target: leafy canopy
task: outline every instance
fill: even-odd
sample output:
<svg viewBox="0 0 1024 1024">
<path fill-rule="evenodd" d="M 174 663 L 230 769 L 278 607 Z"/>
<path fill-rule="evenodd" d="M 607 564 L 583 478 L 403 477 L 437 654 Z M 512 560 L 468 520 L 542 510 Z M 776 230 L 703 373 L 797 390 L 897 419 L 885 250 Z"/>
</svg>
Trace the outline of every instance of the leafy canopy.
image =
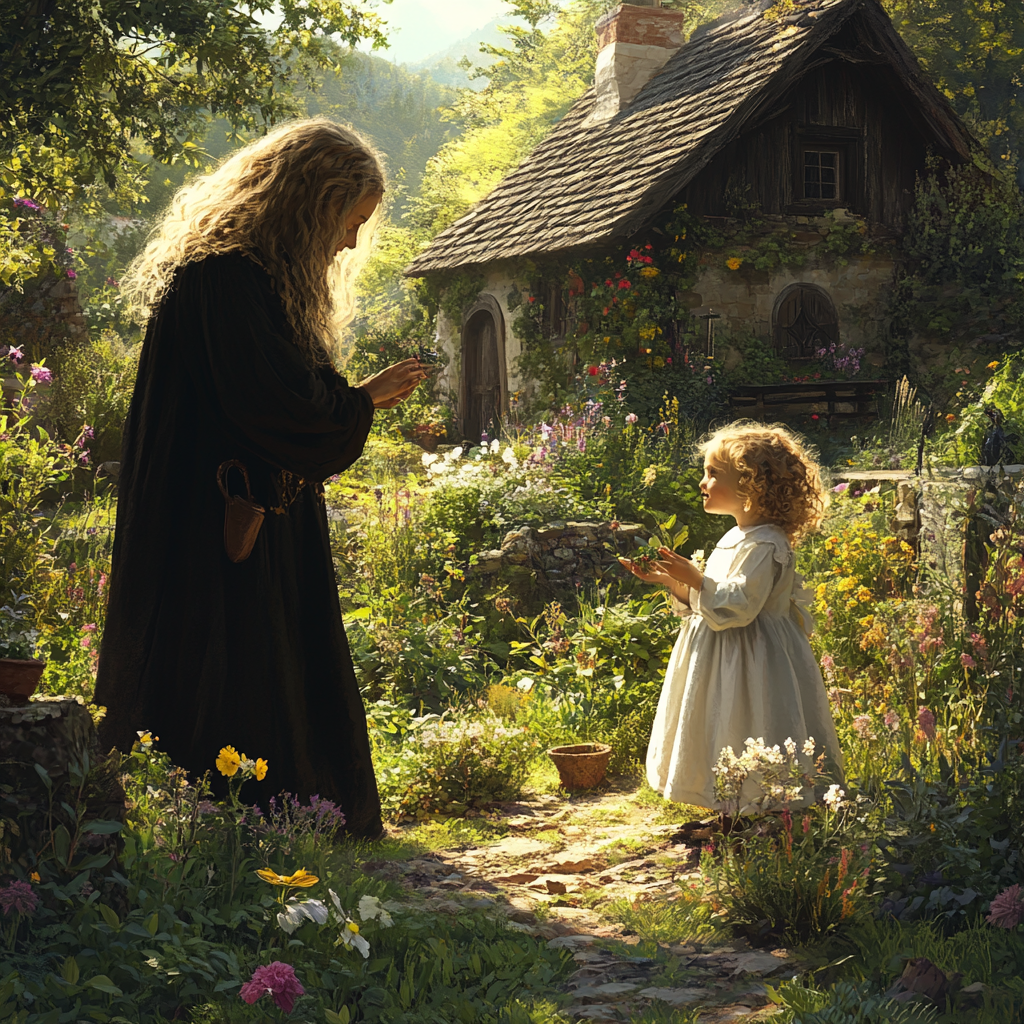
<svg viewBox="0 0 1024 1024">
<path fill-rule="evenodd" d="M 257 130 L 294 111 L 289 82 L 334 62 L 329 34 L 351 45 L 367 38 L 375 47 L 385 43 L 384 24 L 363 0 L 88 0 L 0 0 L 0 198 L 21 193 L 53 207 L 74 195 L 79 186 L 102 180 L 108 187 L 141 181 L 140 148 L 163 162 L 199 162 L 198 145 L 212 116 L 224 118 L 236 130 Z M 273 17 L 278 27 L 269 30 L 259 19 Z"/>
</svg>

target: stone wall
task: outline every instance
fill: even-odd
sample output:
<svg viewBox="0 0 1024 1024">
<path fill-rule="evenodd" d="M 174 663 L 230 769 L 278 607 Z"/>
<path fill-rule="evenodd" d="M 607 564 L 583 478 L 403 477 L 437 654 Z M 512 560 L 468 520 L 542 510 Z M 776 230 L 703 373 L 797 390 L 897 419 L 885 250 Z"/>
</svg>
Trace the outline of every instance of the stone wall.
<svg viewBox="0 0 1024 1024">
<path fill-rule="evenodd" d="M 615 552 L 626 555 L 636 548 L 636 540 L 646 541 L 649 530 L 639 524 L 617 524 L 589 522 L 554 522 L 538 527 L 525 527 L 509 532 L 503 539 L 501 548 L 480 553 L 470 575 L 481 577 L 492 577 L 501 574 L 514 576 L 526 574 L 553 587 L 564 586 L 574 588 L 577 582 L 591 581 L 602 578 L 610 571 L 617 573 L 621 571 Z"/>
</svg>

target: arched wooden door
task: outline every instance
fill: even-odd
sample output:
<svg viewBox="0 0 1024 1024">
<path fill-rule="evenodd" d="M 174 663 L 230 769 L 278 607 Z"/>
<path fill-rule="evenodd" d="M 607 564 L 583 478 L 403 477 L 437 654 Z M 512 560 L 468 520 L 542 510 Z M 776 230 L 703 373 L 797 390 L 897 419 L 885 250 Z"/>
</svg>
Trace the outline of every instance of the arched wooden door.
<svg viewBox="0 0 1024 1024">
<path fill-rule="evenodd" d="M 785 358 L 813 358 L 817 351 L 839 341 L 838 319 L 834 305 L 826 292 L 818 286 L 800 284 L 787 288 L 777 300 L 773 317 L 773 331 L 774 345 L 778 353 Z"/>
<path fill-rule="evenodd" d="M 504 362 L 504 324 L 500 308 L 494 299 L 486 295 L 467 313 L 462 332 L 462 371 L 461 388 L 462 430 L 466 439 L 476 445 L 485 430 L 493 439 L 499 430 L 505 405 L 506 387 L 506 372 Z"/>
</svg>

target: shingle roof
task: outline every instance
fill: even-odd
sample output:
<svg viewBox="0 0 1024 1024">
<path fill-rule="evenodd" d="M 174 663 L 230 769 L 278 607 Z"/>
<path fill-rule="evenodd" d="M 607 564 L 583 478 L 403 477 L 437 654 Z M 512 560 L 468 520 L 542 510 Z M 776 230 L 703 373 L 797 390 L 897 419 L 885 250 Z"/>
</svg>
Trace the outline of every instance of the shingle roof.
<svg viewBox="0 0 1024 1024">
<path fill-rule="evenodd" d="M 767 0 L 734 17 L 721 19 L 698 33 L 676 53 L 624 110 L 607 122 L 583 126 L 594 105 L 594 88 L 585 93 L 526 159 L 468 213 L 441 232 L 404 272 L 413 276 L 516 257 L 541 254 L 606 243 L 639 230 L 759 113 L 765 114 L 808 65 L 816 51 L 855 15 L 872 41 L 920 105 L 923 122 L 939 152 L 968 159 L 974 142 L 943 96 L 923 75 L 915 59 L 876 0 L 812 0 L 781 21 L 765 20 Z"/>
</svg>

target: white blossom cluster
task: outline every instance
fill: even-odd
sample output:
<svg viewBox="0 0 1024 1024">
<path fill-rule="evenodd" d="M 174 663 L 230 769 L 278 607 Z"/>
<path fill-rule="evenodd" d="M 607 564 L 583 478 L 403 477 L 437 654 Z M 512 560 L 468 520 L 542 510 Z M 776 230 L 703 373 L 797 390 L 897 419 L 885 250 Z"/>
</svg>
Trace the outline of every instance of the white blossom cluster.
<svg viewBox="0 0 1024 1024">
<path fill-rule="evenodd" d="M 458 446 L 440 455 L 436 453 L 424 453 L 421 459 L 430 481 L 436 483 L 468 483 L 485 472 L 492 473 L 491 467 L 499 460 L 506 472 L 520 470 L 520 462 L 512 445 L 502 446 L 500 439 L 495 439 L 488 444 L 469 451 L 470 457 L 463 459 L 465 452 L 464 446 Z"/>
<path fill-rule="evenodd" d="M 781 747 L 777 744 L 769 748 L 762 737 L 755 739 L 748 736 L 743 752 L 738 756 L 730 745 L 723 748 L 712 770 L 716 777 L 715 786 L 716 795 L 726 809 L 738 814 L 742 791 L 747 780 L 753 778 L 764 794 L 757 803 L 762 806 L 766 803 L 773 805 L 790 803 L 800 799 L 807 780 L 802 766 L 797 758 L 797 744 L 790 736 Z M 806 759 L 813 759 L 816 745 L 813 737 L 809 737 L 802 745 L 801 752 Z"/>
<path fill-rule="evenodd" d="M 508 727 L 496 721 L 481 720 L 469 721 L 440 720 L 426 724 L 419 732 L 419 742 L 428 747 L 443 744 L 456 744 L 469 740 L 482 739 L 499 742 L 522 736 L 522 730 Z"/>
</svg>

